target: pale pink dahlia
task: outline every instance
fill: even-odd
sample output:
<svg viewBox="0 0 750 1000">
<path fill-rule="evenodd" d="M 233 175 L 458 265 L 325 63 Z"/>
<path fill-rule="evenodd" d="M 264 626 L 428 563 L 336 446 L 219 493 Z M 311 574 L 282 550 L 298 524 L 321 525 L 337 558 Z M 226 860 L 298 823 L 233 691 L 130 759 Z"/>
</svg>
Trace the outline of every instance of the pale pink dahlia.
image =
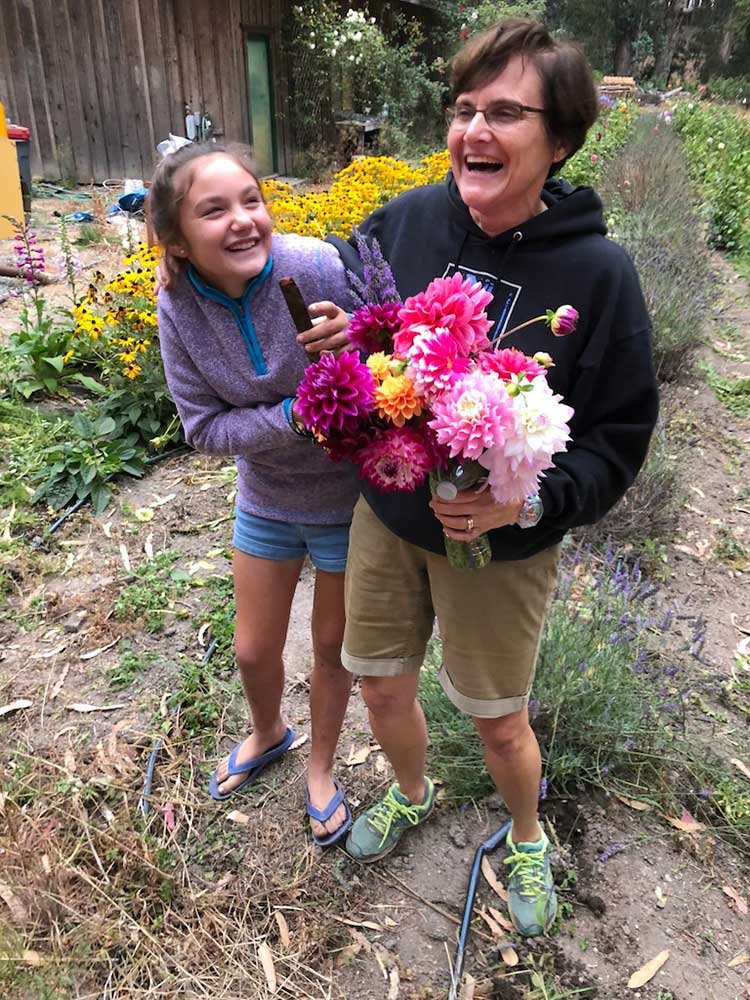
<svg viewBox="0 0 750 1000">
<path fill-rule="evenodd" d="M 404 356 L 409 350 L 415 337 L 424 331 L 425 326 L 431 329 L 446 328 L 457 341 L 460 354 L 467 356 L 472 353 L 485 349 L 489 344 L 486 334 L 491 325 L 484 311 L 492 300 L 492 294 L 484 289 L 480 283 L 457 273 L 450 278 L 438 278 L 432 281 L 425 291 L 407 299 L 399 313 L 401 328 L 393 337 L 394 349 Z"/>
<path fill-rule="evenodd" d="M 414 339 L 408 355 L 409 366 L 408 372 L 419 392 L 429 398 L 435 393 L 449 389 L 455 382 L 458 375 L 468 372 L 470 367 L 470 359 L 460 353 L 459 345 L 448 329 L 438 329 L 433 332 L 419 333 Z"/>
<path fill-rule="evenodd" d="M 480 463 L 489 470 L 489 481 L 492 494 L 496 501 L 504 503 L 522 498 L 535 490 L 539 476 L 553 465 L 553 456 L 565 450 L 570 436 L 568 422 L 574 414 L 573 409 L 562 402 L 562 397 L 553 393 L 546 379 L 535 379 L 530 391 L 520 393 L 511 399 L 516 418 L 513 428 L 509 429 L 501 446 L 489 449 L 480 457 Z"/>
<path fill-rule="evenodd" d="M 433 399 L 431 406 L 433 415 L 428 425 L 435 431 L 438 442 L 448 447 L 450 457 L 477 458 L 488 448 L 501 446 L 506 435 L 513 428 L 515 417 L 512 401 L 506 390 L 504 382 L 491 375 L 475 370 L 464 376 L 448 391 Z"/>
<path fill-rule="evenodd" d="M 399 312 L 402 305 L 398 302 L 388 302 L 383 305 L 366 305 L 355 311 L 351 318 L 348 331 L 351 342 L 355 347 L 370 354 L 382 351 L 389 351 L 393 335 L 400 325 Z"/>
<path fill-rule="evenodd" d="M 480 354 L 478 360 L 479 367 L 486 372 L 494 372 L 505 381 L 510 381 L 513 375 L 525 375 L 529 381 L 546 372 L 545 367 L 534 358 L 529 357 L 515 347 L 506 349 L 485 351 Z"/>
<path fill-rule="evenodd" d="M 418 430 L 406 426 L 390 428 L 359 450 L 355 458 L 364 479 L 384 492 L 413 491 L 424 481 L 426 475 L 433 466 L 431 458 L 422 436 Z"/>
<path fill-rule="evenodd" d="M 375 380 L 368 366 L 353 352 L 346 352 L 337 357 L 332 354 L 323 354 L 318 362 L 308 366 L 297 391 L 297 410 L 302 421 L 309 430 L 325 439 L 333 432 L 349 432 L 355 430 L 359 423 L 372 412 L 374 403 Z"/>
</svg>

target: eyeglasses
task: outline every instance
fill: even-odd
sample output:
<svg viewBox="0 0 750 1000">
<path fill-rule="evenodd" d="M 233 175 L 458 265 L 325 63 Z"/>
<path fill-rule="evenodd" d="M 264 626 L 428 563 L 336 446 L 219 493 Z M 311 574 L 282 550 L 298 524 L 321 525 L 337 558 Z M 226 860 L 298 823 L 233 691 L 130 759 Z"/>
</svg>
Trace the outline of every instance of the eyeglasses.
<svg viewBox="0 0 750 1000">
<path fill-rule="evenodd" d="M 513 102 L 498 102 L 485 109 L 475 108 L 469 104 L 458 104 L 446 109 L 445 115 L 448 126 L 456 131 L 465 131 L 472 122 L 477 114 L 482 114 L 488 127 L 493 131 L 502 129 L 518 122 L 528 113 L 546 114 L 545 109 L 528 106 Z"/>
</svg>

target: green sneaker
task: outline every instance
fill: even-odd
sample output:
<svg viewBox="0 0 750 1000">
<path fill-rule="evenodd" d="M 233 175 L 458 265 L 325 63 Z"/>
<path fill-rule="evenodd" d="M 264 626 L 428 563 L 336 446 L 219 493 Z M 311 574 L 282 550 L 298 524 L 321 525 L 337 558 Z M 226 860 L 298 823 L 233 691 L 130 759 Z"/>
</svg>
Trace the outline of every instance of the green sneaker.
<svg viewBox="0 0 750 1000">
<path fill-rule="evenodd" d="M 435 798 L 434 784 L 426 777 L 426 795 L 423 804 L 414 806 L 398 789 L 397 784 L 392 784 L 384 798 L 358 817 L 349 834 L 346 843 L 346 850 L 354 859 L 365 863 L 377 861 L 391 852 L 398 844 L 403 833 L 425 821 L 433 810 Z"/>
<path fill-rule="evenodd" d="M 549 929 L 555 918 L 557 910 L 557 900 L 549 862 L 550 844 L 544 832 L 539 842 L 514 844 L 509 831 L 506 842 L 509 853 L 503 864 L 510 866 L 508 889 L 508 906 L 511 919 L 515 927 L 522 935 L 530 937 L 541 935 Z"/>
</svg>

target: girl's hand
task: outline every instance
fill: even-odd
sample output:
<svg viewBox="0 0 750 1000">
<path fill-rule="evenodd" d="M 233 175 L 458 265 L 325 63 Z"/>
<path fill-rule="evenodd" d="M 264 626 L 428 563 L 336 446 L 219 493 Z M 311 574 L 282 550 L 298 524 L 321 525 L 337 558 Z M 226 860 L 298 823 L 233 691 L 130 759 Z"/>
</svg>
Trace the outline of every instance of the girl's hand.
<svg viewBox="0 0 750 1000">
<path fill-rule="evenodd" d="M 447 537 L 460 541 L 471 541 L 486 532 L 500 527 L 516 523 L 523 503 L 522 499 L 501 505 L 493 499 L 490 491 L 486 485 L 461 491 L 455 499 L 447 501 L 435 496 L 429 504 L 436 516 L 443 526 L 444 533 Z"/>
<path fill-rule="evenodd" d="M 329 301 L 310 303 L 308 310 L 315 324 L 309 329 L 297 335 L 297 342 L 303 345 L 304 349 L 309 353 L 331 352 L 337 356 L 342 352 L 351 349 L 348 334 L 349 318 L 345 311 Z"/>
</svg>

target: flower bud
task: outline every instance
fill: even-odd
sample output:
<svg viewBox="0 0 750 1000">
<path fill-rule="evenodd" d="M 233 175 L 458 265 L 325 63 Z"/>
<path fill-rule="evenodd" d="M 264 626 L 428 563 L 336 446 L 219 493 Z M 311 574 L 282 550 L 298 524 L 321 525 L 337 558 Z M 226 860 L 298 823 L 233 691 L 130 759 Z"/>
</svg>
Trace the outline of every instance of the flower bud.
<svg viewBox="0 0 750 1000">
<path fill-rule="evenodd" d="M 550 354 L 543 351 L 539 351 L 533 355 L 533 360 L 545 368 L 549 368 L 554 366 L 553 360 Z"/>
<path fill-rule="evenodd" d="M 553 335 L 560 337 L 565 336 L 571 333 L 575 330 L 579 317 L 578 311 L 570 305 L 562 305 L 553 313 L 548 310 L 547 320 Z"/>
</svg>

